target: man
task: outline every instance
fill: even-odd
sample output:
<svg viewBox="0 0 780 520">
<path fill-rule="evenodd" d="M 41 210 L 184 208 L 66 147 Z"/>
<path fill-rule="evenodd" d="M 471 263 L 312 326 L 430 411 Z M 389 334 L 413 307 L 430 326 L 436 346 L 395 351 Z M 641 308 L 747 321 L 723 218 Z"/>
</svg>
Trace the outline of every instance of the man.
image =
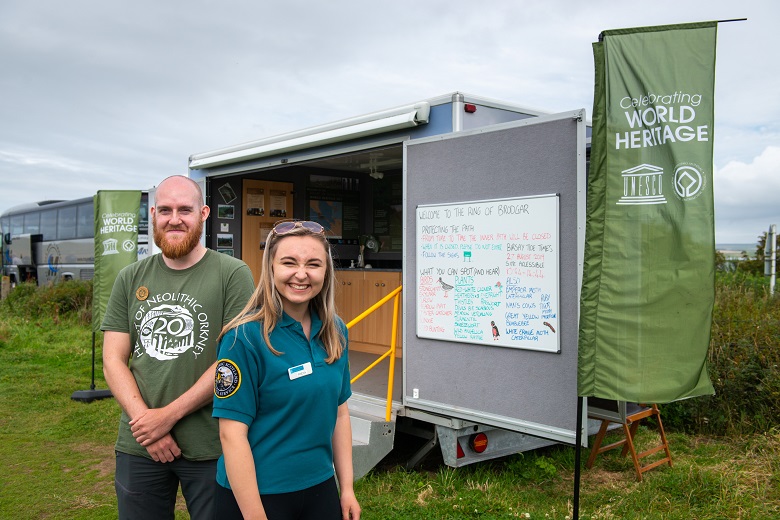
<svg viewBox="0 0 780 520">
<path fill-rule="evenodd" d="M 116 488 L 120 518 L 173 518 L 177 491 L 180 484 L 192 519 L 212 519 L 216 464 L 221 452 L 217 422 L 211 415 L 217 345 L 216 340 L 223 326 L 244 308 L 254 289 L 251 272 L 244 262 L 206 248 L 200 243 L 203 225 L 210 213 L 198 184 L 185 176 L 171 176 L 159 184 L 151 212 L 155 242 L 162 252 L 133 264 L 120 271 L 112 291 L 101 328 L 104 332 L 103 361 L 105 380 L 122 409 L 116 448 Z"/>
</svg>

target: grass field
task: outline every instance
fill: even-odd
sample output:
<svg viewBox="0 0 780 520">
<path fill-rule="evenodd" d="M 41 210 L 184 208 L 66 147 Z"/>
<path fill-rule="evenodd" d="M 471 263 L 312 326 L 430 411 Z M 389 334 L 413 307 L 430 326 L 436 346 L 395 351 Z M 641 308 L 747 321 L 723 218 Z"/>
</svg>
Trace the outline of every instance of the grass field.
<svg viewBox="0 0 780 520">
<path fill-rule="evenodd" d="M 116 503 L 113 486 L 113 451 L 119 408 L 113 398 L 85 404 L 71 399 L 72 392 L 90 388 L 91 329 L 67 319 L 0 317 L 0 455 L 5 469 L 0 475 L 0 518 L 69 519 L 107 519 L 116 517 Z M 647 472 L 642 483 L 636 482 L 631 463 L 617 451 L 599 456 L 593 469 L 581 472 L 580 519 L 758 519 L 780 518 L 780 432 L 774 430 L 762 434 L 722 437 L 693 436 L 668 431 L 675 466 L 664 466 Z M 570 517 L 573 492 L 574 448 L 559 446 L 453 470 L 443 465 L 435 455 L 416 471 L 403 470 L 403 445 L 395 453 L 355 486 L 366 519 L 490 519 L 509 518 L 562 519 Z M 655 431 L 642 427 L 638 442 L 643 445 L 655 439 Z M 106 389 L 98 363 L 97 388 Z M 176 518 L 188 518 L 182 504 Z"/>
</svg>

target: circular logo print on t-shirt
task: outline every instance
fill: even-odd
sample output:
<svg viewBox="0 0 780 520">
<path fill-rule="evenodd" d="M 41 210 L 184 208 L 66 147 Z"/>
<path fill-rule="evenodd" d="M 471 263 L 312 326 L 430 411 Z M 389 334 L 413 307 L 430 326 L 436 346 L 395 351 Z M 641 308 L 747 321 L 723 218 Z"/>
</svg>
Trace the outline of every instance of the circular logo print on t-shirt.
<svg viewBox="0 0 780 520">
<path fill-rule="evenodd" d="M 215 395 L 219 398 L 227 398 L 234 394 L 240 386 L 240 372 L 238 368 L 231 360 L 223 360 L 218 361 L 216 369 L 214 391 Z"/>
</svg>

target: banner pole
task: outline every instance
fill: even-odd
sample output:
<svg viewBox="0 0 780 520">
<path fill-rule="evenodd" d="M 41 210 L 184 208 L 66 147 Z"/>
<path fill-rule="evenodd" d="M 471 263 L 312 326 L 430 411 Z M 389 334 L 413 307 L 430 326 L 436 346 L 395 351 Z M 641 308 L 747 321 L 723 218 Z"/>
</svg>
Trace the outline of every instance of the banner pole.
<svg viewBox="0 0 780 520">
<path fill-rule="evenodd" d="M 93 330 L 92 335 L 92 367 L 91 384 L 89 390 L 82 390 L 74 392 L 71 397 L 72 400 L 89 403 L 95 400 L 109 398 L 113 397 L 113 396 L 110 390 L 96 390 L 95 381 L 95 362 L 96 340 L 96 334 Z"/>
<path fill-rule="evenodd" d="M 579 516 L 579 503 L 580 491 L 581 469 L 582 433 L 583 421 L 582 417 L 583 409 L 583 402 L 584 398 L 582 396 L 578 396 L 575 442 L 575 456 L 573 509 L 572 520 L 578 520 Z"/>
<path fill-rule="evenodd" d="M 96 334 L 93 330 L 92 335 L 92 361 L 91 378 L 91 382 L 90 389 L 95 391 L 95 344 Z"/>
</svg>

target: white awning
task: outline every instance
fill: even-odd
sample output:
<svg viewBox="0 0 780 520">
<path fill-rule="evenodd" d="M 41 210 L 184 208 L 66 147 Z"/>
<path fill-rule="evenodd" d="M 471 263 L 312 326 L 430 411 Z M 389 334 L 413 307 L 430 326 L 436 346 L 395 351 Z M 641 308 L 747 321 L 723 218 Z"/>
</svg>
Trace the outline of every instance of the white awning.
<svg viewBox="0 0 780 520">
<path fill-rule="evenodd" d="M 430 105 L 427 101 L 344 120 L 299 131 L 272 137 L 219 150 L 191 155 L 189 162 L 189 169 L 208 168 L 261 157 L 369 136 L 428 123 L 430 112 Z"/>
</svg>

